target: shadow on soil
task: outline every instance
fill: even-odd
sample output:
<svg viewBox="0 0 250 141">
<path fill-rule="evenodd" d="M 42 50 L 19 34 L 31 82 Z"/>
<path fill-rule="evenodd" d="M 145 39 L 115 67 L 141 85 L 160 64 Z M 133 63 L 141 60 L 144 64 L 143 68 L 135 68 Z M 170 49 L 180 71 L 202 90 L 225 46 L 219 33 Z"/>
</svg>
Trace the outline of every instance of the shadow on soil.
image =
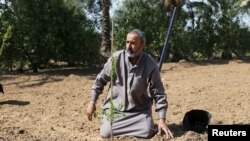
<svg viewBox="0 0 250 141">
<path fill-rule="evenodd" d="M 66 68 L 62 68 L 58 69 L 48 69 L 40 70 L 40 71 L 36 73 L 28 72 L 24 73 L 12 72 L 7 72 L 3 74 L 5 75 L 0 75 L 0 81 L 9 80 L 9 83 L 2 83 L 3 86 L 8 85 L 16 85 L 19 87 L 27 87 L 40 86 L 47 83 L 50 83 L 62 81 L 65 79 L 61 77 L 69 77 L 74 75 L 77 76 L 85 76 L 87 79 L 94 80 L 96 76 L 100 71 L 101 69 L 94 68 L 92 69 L 84 69 Z M 11 82 L 11 80 L 14 80 L 19 78 L 25 76 L 21 81 L 15 81 Z M 39 76 L 38 79 L 32 80 L 30 78 L 34 76 Z M 25 82 L 32 82 L 27 85 L 25 85 Z"/>
<path fill-rule="evenodd" d="M 0 105 L 8 105 L 6 104 L 10 105 L 21 106 L 25 106 L 30 104 L 30 102 L 28 101 L 12 100 L 8 100 L 0 102 Z"/>
<path fill-rule="evenodd" d="M 172 124 L 168 125 L 168 126 L 173 133 L 175 137 L 180 137 L 184 135 L 187 131 L 185 131 L 182 124 L 174 124 L 176 123 Z"/>
<path fill-rule="evenodd" d="M 189 131 L 185 130 L 182 124 L 174 124 L 176 123 L 172 124 L 168 125 L 168 126 L 173 133 L 174 135 L 174 137 L 180 137 L 186 134 L 186 132 L 187 132 Z M 201 133 L 195 132 L 198 134 L 203 134 L 208 132 L 206 131 Z"/>
</svg>

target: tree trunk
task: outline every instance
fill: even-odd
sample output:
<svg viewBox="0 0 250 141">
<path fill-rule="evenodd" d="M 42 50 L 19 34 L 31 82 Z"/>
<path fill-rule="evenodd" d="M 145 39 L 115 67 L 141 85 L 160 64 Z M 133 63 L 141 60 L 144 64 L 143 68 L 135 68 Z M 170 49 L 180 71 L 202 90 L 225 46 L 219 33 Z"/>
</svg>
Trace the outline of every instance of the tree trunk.
<svg viewBox="0 0 250 141">
<path fill-rule="evenodd" d="M 111 53 L 111 48 L 110 31 L 110 16 L 109 12 L 110 6 L 110 0 L 102 0 L 102 36 L 101 51 L 100 51 L 103 56 L 105 57 L 109 57 Z"/>
<path fill-rule="evenodd" d="M 221 55 L 222 59 L 226 60 L 230 60 L 234 57 L 232 57 L 232 52 L 231 48 L 227 47 L 226 47 L 222 53 L 222 57 Z"/>
</svg>

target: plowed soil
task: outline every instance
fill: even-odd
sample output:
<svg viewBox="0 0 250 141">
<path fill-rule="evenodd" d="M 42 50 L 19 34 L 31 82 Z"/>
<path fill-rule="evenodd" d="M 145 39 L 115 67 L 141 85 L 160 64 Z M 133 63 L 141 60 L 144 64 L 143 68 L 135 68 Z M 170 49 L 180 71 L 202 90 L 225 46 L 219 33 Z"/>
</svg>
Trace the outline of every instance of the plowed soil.
<svg viewBox="0 0 250 141">
<path fill-rule="evenodd" d="M 93 122 L 89 122 L 85 113 L 86 107 L 89 101 L 91 92 L 91 86 L 99 70 L 85 70 L 62 69 L 58 70 L 53 70 L 36 73 L 14 74 L 0 74 L 0 82 L 4 87 L 5 95 L 0 94 L 0 141 L 96 141 L 102 140 L 99 134 L 99 126 L 100 122 L 98 118 L 94 118 Z M 167 63 L 163 64 L 161 72 L 162 79 L 167 95 L 169 106 L 167 113 L 167 120 L 169 127 L 173 132 L 175 141 L 192 140 L 207 140 L 207 133 L 198 133 L 184 130 L 182 122 L 185 113 L 193 109 L 200 109 L 208 111 L 212 116 L 210 124 L 250 124 L 250 63 L 238 60 L 231 61 L 216 61 L 192 63 L 188 62 L 172 63 Z M 107 92 L 107 87 L 98 100 L 98 107 L 100 107 Z M 154 136 L 150 141 L 165 140 L 163 136 Z M 143 140 L 134 138 L 117 138 L 114 140 Z M 157 123 L 157 117 L 155 112 L 154 115 L 155 123 Z"/>
</svg>

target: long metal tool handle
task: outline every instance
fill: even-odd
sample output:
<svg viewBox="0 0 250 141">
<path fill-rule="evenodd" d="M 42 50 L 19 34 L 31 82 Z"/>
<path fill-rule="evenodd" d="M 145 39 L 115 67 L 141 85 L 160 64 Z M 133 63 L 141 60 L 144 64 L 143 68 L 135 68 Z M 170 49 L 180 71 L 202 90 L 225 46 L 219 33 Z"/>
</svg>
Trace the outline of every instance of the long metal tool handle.
<svg viewBox="0 0 250 141">
<path fill-rule="evenodd" d="M 158 66 L 159 64 L 159 70 L 161 70 L 162 64 L 165 58 L 167 49 L 168 47 L 168 42 L 170 38 L 172 30 L 172 28 L 176 15 L 176 11 L 177 7 L 174 7 L 174 8 L 171 19 L 168 30 L 164 45 L 161 55 L 160 60 Z"/>
</svg>

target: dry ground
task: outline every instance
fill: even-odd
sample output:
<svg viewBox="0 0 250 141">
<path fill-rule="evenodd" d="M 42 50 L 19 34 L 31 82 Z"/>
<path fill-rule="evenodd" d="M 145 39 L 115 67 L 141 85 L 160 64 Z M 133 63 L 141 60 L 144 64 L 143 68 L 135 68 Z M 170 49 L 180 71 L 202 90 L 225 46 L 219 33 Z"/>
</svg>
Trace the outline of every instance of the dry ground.
<svg viewBox="0 0 250 141">
<path fill-rule="evenodd" d="M 88 122 L 85 113 L 85 109 L 90 97 L 90 89 L 96 75 L 97 71 L 93 72 L 84 70 L 59 70 L 55 71 L 45 72 L 34 74 L 30 73 L 26 74 L 2 74 L 0 77 L 0 82 L 4 85 L 5 95 L 0 94 L 0 141 L 72 141 L 97 141 L 102 139 L 99 136 L 99 120 L 95 118 L 93 122 Z M 232 61 L 220 61 L 193 63 L 184 62 L 180 63 L 169 63 L 163 64 L 161 73 L 163 82 L 168 96 L 169 106 L 167 113 L 167 120 L 169 127 L 173 132 L 175 137 L 173 140 L 179 141 L 186 140 L 207 140 L 207 133 L 200 134 L 190 131 L 183 131 L 182 120 L 186 112 L 193 109 L 202 109 L 212 113 L 211 124 L 250 124 L 250 63 L 237 60 Z M 152 140 L 164 140 L 164 137 L 155 136 Z M 140 139 L 130 138 L 122 139 L 116 138 L 116 140 L 138 140 Z M 98 105 L 102 103 L 106 90 L 99 100 Z"/>
</svg>

